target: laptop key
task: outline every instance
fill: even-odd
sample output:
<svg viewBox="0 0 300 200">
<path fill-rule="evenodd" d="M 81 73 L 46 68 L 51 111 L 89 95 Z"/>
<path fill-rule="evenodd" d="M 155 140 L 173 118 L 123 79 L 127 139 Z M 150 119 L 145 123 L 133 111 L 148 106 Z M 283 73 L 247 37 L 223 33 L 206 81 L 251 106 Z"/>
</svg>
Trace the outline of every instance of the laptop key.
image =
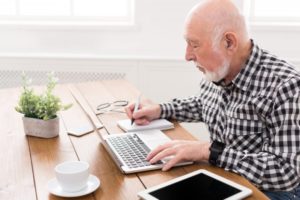
<svg viewBox="0 0 300 200">
<path fill-rule="evenodd" d="M 140 167 L 147 166 L 151 165 L 146 159 L 147 156 L 150 151 L 150 150 L 138 136 L 138 135 L 134 134 L 132 135 L 127 135 L 123 137 L 113 138 L 109 138 L 110 143 L 112 143 L 112 144 L 120 156 L 122 156 L 123 160 L 129 168 L 135 168 Z M 161 163 L 163 162 L 159 161 L 158 162 L 154 164 L 163 164 Z"/>
</svg>

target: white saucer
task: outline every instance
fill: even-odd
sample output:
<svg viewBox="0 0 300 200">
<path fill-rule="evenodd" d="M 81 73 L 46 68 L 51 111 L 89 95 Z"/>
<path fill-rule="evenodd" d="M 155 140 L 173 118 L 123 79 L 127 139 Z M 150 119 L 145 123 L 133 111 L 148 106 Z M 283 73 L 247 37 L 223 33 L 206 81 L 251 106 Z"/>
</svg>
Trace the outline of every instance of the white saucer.
<svg viewBox="0 0 300 200">
<path fill-rule="evenodd" d="M 96 176 L 92 175 L 90 175 L 88 179 L 88 180 L 87 184 L 85 188 L 79 191 L 73 192 L 69 192 L 63 191 L 61 187 L 59 185 L 56 178 L 51 179 L 48 183 L 47 187 L 49 192 L 57 196 L 64 197 L 77 197 L 81 196 L 86 195 L 95 191 L 100 185 L 100 181 Z"/>
</svg>

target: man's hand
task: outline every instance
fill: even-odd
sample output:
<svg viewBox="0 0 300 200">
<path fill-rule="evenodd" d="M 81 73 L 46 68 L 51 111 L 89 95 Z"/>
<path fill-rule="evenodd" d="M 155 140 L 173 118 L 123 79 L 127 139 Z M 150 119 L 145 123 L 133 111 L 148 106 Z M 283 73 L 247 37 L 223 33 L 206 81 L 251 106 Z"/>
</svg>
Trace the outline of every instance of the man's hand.
<svg viewBox="0 0 300 200">
<path fill-rule="evenodd" d="M 125 107 L 125 111 L 127 115 L 130 119 L 135 119 L 135 123 L 139 125 L 145 125 L 149 124 L 152 120 L 157 119 L 159 118 L 161 113 L 161 109 L 159 104 L 155 104 L 148 100 L 145 100 L 141 102 L 139 106 L 138 111 L 134 112 L 133 113 L 134 109 L 135 103 L 131 103 L 127 106 Z"/>
<path fill-rule="evenodd" d="M 149 154 L 146 159 L 152 164 L 166 157 L 171 156 L 171 158 L 165 165 L 162 170 L 165 171 L 169 170 L 172 167 L 176 164 L 180 162 L 189 161 L 201 161 L 206 160 L 206 162 L 209 158 L 210 152 L 209 148 L 210 148 L 211 143 L 207 142 L 194 141 L 180 140 L 174 140 L 159 146 L 149 153 Z"/>
</svg>

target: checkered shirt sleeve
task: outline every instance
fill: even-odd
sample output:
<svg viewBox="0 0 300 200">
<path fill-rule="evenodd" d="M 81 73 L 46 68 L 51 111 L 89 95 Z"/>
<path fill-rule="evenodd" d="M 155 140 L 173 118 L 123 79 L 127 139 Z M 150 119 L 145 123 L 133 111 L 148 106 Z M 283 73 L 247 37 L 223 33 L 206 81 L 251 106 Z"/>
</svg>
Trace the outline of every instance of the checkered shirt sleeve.
<svg viewBox="0 0 300 200">
<path fill-rule="evenodd" d="M 300 74 L 289 64 L 264 50 L 260 49 L 254 42 L 250 57 L 241 71 L 229 85 L 216 85 L 203 80 L 200 85 L 200 95 L 183 99 L 174 99 L 170 102 L 161 104 L 162 111 L 161 118 L 172 118 L 182 121 L 197 121 L 206 123 L 210 133 L 210 137 L 212 141 L 216 140 L 225 143 L 226 146 L 222 154 L 218 157 L 217 165 L 227 170 L 240 174 L 249 180 L 259 188 L 263 190 L 281 190 L 289 191 L 299 185 L 300 179 Z"/>
</svg>

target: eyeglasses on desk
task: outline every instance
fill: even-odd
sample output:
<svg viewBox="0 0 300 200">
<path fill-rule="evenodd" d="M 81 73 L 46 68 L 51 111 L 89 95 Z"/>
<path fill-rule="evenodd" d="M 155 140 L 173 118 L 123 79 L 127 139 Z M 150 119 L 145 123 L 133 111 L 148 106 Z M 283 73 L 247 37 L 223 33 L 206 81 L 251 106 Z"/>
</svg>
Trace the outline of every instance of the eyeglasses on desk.
<svg viewBox="0 0 300 200">
<path fill-rule="evenodd" d="M 96 115 L 97 114 L 103 114 L 109 112 L 114 112 L 125 113 L 123 109 L 122 111 L 121 108 L 123 108 L 128 105 L 128 101 L 126 100 L 119 100 L 115 101 L 110 103 L 110 102 L 103 103 L 98 105 L 96 109 L 97 111 Z"/>
</svg>

